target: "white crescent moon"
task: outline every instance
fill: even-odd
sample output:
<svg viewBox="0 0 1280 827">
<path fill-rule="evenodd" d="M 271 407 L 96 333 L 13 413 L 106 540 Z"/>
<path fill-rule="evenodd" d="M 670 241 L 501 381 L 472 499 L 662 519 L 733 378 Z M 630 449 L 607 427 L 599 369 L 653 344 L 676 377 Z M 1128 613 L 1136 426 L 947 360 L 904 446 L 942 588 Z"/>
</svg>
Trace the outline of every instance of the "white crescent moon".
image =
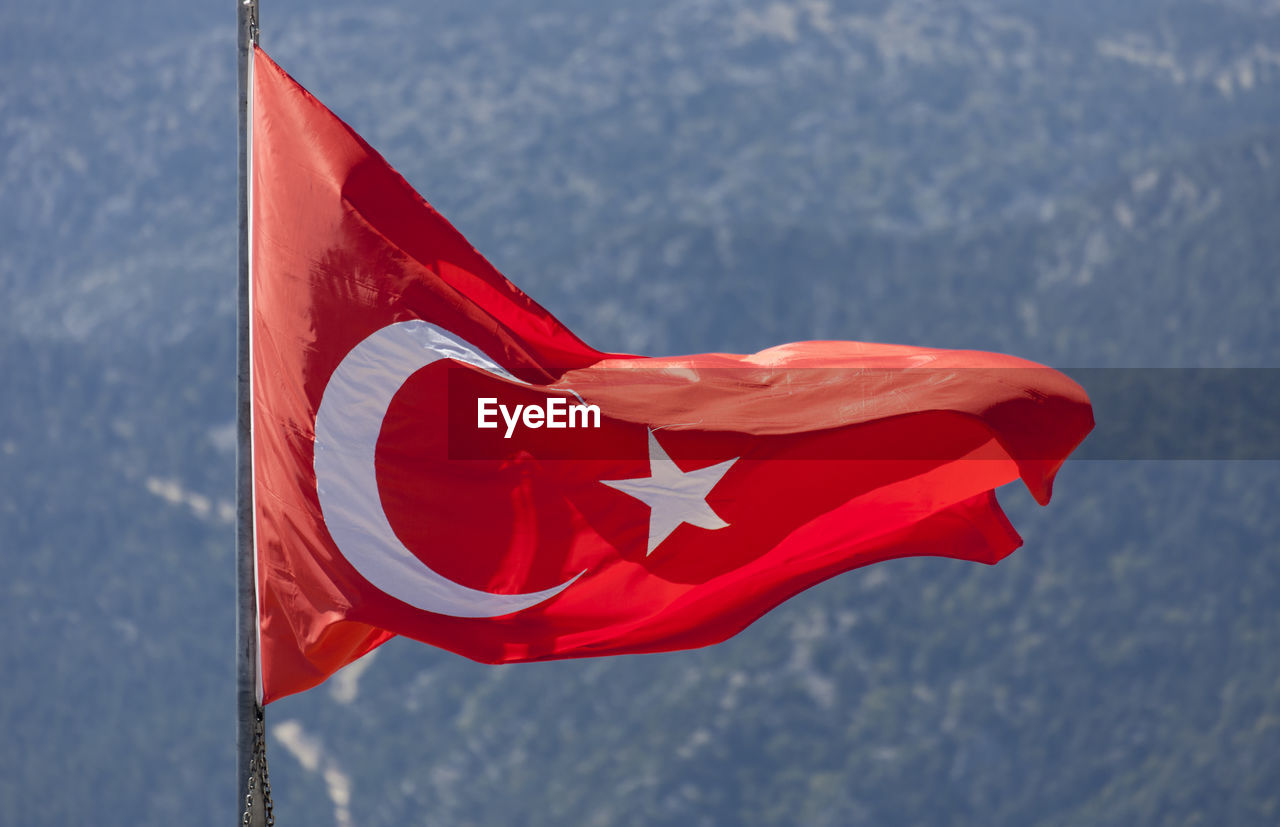
<svg viewBox="0 0 1280 827">
<path fill-rule="evenodd" d="M 468 342 L 430 323 L 416 320 L 394 323 L 373 333 L 349 352 L 328 381 L 316 416 L 314 464 L 319 501 L 326 526 L 339 551 L 368 582 L 385 593 L 418 609 L 450 616 L 472 618 L 497 617 L 530 608 L 560 593 L 584 572 L 553 588 L 524 594 L 499 594 L 468 588 L 432 570 L 407 549 L 396 536 L 381 505 L 374 460 L 376 445 L 385 415 L 394 396 L 411 375 L 432 362 L 448 358 L 474 366 L 510 381 L 520 381 Z"/>
</svg>

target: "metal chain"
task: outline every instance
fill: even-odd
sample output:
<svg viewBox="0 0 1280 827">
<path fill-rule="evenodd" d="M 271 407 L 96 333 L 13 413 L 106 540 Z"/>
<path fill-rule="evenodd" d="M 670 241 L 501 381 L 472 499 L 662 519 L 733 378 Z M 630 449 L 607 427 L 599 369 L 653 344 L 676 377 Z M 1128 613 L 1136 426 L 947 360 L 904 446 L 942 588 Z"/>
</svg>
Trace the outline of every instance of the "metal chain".
<svg viewBox="0 0 1280 827">
<path fill-rule="evenodd" d="M 249 776 L 246 789 L 245 804 L 242 820 L 243 827 L 250 827 L 253 807 L 254 792 L 258 776 L 261 775 L 261 794 L 266 827 L 274 827 L 273 805 L 266 752 L 264 720 L 263 710 L 260 706 L 256 711 L 253 752 L 249 765 Z"/>
</svg>

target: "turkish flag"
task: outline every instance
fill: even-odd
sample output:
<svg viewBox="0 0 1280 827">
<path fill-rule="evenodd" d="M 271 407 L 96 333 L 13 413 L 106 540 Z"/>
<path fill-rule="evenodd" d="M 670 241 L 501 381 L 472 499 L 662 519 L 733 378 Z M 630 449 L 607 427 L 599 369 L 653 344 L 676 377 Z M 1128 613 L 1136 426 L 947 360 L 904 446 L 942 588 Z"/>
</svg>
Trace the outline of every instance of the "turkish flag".
<svg viewBox="0 0 1280 827">
<path fill-rule="evenodd" d="M 265 55 L 255 49 L 252 92 L 251 287 L 253 489 L 263 697 L 266 702 L 309 688 L 394 635 L 405 635 L 490 664 L 699 647 L 726 639 L 790 596 L 839 572 L 899 556 L 940 555 L 994 564 L 1021 543 L 994 498 L 993 489 L 1021 477 L 1042 504 L 1048 501 L 1054 473 L 1094 423 L 1087 396 L 1075 383 L 1051 369 L 1003 355 L 845 342 L 787 344 L 755 354 L 649 358 L 596 352 L 502 276 L 368 145 Z"/>
</svg>

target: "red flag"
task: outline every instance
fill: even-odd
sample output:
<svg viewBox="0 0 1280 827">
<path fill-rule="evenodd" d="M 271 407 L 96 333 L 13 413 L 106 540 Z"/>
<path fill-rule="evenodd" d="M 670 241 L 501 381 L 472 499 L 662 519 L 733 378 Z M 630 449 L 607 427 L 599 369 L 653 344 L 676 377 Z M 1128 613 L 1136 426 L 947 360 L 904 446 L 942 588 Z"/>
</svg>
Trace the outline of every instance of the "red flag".
<svg viewBox="0 0 1280 827">
<path fill-rule="evenodd" d="M 586 345 L 494 269 L 365 142 L 269 59 L 255 49 L 252 129 L 252 362 L 254 497 L 263 695 L 266 702 L 306 689 L 396 634 L 494 663 L 681 649 L 722 641 L 797 592 L 845 570 L 900 556 L 938 555 L 995 563 L 1021 543 L 994 499 L 993 488 L 1021 477 L 1041 503 L 1047 503 L 1055 470 L 1093 426 L 1088 398 L 1071 379 L 1032 363 L 996 354 L 842 342 L 793 343 L 748 356 L 717 354 L 657 359 L 601 353 Z"/>
</svg>

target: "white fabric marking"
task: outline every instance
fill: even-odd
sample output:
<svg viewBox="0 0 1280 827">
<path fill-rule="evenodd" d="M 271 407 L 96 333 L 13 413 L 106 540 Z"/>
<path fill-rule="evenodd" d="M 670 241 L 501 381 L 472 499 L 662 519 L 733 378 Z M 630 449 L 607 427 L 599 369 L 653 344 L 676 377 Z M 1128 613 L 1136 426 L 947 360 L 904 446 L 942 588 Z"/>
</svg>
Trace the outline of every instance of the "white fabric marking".
<svg viewBox="0 0 1280 827">
<path fill-rule="evenodd" d="M 727 527 L 727 523 L 714 512 L 706 501 L 708 495 L 738 458 L 725 461 L 709 467 L 689 472 L 682 472 L 661 447 L 652 429 L 648 434 L 651 474 L 645 478 L 601 482 L 640 500 L 651 508 L 646 556 L 650 555 L 683 522 L 712 530 Z"/>
<path fill-rule="evenodd" d="M 554 588 L 523 594 L 497 594 L 466 587 L 432 570 L 408 550 L 395 535 L 381 505 L 374 461 L 376 445 L 383 421 L 394 395 L 413 373 L 437 360 L 450 358 L 512 381 L 520 381 L 470 344 L 443 329 L 419 320 L 394 323 L 372 334 L 347 354 L 328 382 L 317 413 L 314 464 L 318 495 L 325 523 L 337 548 L 365 579 L 381 591 L 411 606 L 438 614 L 471 618 L 495 617 L 521 611 L 550 599 L 579 578 L 583 572 Z"/>
</svg>

